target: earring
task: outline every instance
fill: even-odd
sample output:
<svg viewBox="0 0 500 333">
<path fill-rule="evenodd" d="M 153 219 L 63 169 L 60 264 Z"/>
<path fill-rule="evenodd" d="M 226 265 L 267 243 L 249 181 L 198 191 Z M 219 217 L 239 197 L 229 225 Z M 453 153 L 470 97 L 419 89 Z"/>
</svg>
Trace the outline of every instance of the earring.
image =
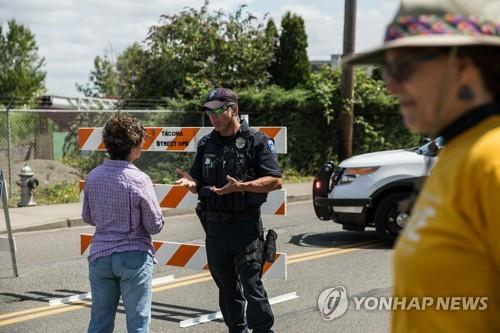
<svg viewBox="0 0 500 333">
<path fill-rule="evenodd" d="M 461 85 L 458 90 L 458 98 L 461 100 L 466 101 L 470 101 L 474 100 L 475 96 L 474 93 L 471 88 L 467 85 Z"/>
</svg>

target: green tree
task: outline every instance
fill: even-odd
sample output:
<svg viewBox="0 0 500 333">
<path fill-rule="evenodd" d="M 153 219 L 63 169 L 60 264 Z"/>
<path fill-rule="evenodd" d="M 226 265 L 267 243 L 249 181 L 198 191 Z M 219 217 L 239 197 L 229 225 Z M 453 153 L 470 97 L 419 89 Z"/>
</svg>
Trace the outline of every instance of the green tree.
<svg viewBox="0 0 500 333">
<path fill-rule="evenodd" d="M 140 95 L 137 90 L 139 86 L 139 81 L 143 75 L 144 66 L 146 59 L 146 55 L 143 49 L 139 43 L 135 42 L 124 50 L 117 58 L 116 66 L 116 70 L 118 74 L 118 92 L 120 97 L 139 97 Z"/>
<path fill-rule="evenodd" d="M 94 60 L 94 67 L 89 76 L 89 82 L 83 85 L 76 83 L 77 90 L 81 92 L 86 96 L 91 97 L 109 97 L 113 96 L 128 97 L 135 97 L 137 94 L 137 86 L 138 82 L 142 76 L 145 59 L 145 54 L 139 43 L 135 42 L 124 50 L 115 61 L 111 51 L 107 51 L 103 56 L 97 56 Z"/>
<path fill-rule="evenodd" d="M 245 113 L 249 113 L 253 126 L 286 126 L 288 150 L 286 155 L 280 155 L 279 159 L 283 169 L 289 172 L 294 170 L 306 174 L 314 174 L 323 163 L 329 159 L 338 162 L 336 134 L 324 136 L 326 132 L 335 134 L 337 118 L 344 107 L 340 92 L 340 70 L 323 65 L 319 70 L 312 73 L 310 83 L 297 88 L 287 90 L 274 84 L 262 89 L 250 88 L 238 91 L 240 109 Z M 419 143 L 420 136 L 409 133 L 405 127 L 398 112 L 396 100 L 387 93 L 384 82 L 372 79 L 364 70 L 357 70 L 354 97 L 354 111 L 353 152 L 357 154 L 382 150 L 412 147 Z"/>
<path fill-rule="evenodd" d="M 43 57 L 39 57 L 38 50 L 34 34 L 26 26 L 19 24 L 14 20 L 9 20 L 7 26 L 7 31 L 3 31 L 2 25 L 0 23 L 0 95 L 6 97 L 31 98 L 41 94 L 45 89 L 45 82 L 46 73 L 42 70 L 45 61 Z"/>
<path fill-rule="evenodd" d="M 281 31 L 279 45 L 280 49 L 279 54 L 279 68 L 276 80 L 278 84 L 286 89 L 290 89 L 301 85 L 306 84 L 310 81 L 311 73 L 311 69 L 306 50 L 308 45 L 307 40 L 307 35 L 305 31 L 304 21 L 300 16 L 287 12 L 283 17 L 281 23 Z"/>
<path fill-rule="evenodd" d="M 115 65 L 109 56 L 106 54 L 102 57 L 97 55 L 94 61 L 94 67 L 89 76 L 89 82 L 83 85 L 77 83 L 76 87 L 78 91 L 83 93 L 86 97 L 100 97 L 117 96 L 118 92 L 118 75 Z"/>
<path fill-rule="evenodd" d="M 270 18 L 267 23 L 265 30 L 265 33 L 268 39 L 271 41 L 273 56 L 270 66 L 268 68 L 268 72 L 271 77 L 271 82 L 276 83 L 276 79 L 278 75 L 279 67 L 280 50 L 279 45 L 279 33 L 275 24 L 272 18 Z"/>
<path fill-rule="evenodd" d="M 267 38 L 262 23 L 257 21 L 256 17 L 244 10 L 245 6 L 241 6 L 234 14 L 226 14 L 221 11 L 209 12 L 207 0 L 200 10 L 189 8 L 175 15 L 161 15 L 162 25 L 151 27 L 147 38 L 148 54 L 144 74 L 142 92 L 145 97 L 180 96 L 191 98 L 198 98 L 205 94 L 209 87 L 219 85 L 227 86 L 236 89 L 248 86 L 263 86 L 269 81 L 268 67 L 273 57 L 271 41 Z"/>
<path fill-rule="evenodd" d="M 372 69 L 371 74 L 371 78 L 374 78 L 372 79 L 382 81 L 384 80 L 383 69 L 379 66 L 374 66 Z"/>
</svg>

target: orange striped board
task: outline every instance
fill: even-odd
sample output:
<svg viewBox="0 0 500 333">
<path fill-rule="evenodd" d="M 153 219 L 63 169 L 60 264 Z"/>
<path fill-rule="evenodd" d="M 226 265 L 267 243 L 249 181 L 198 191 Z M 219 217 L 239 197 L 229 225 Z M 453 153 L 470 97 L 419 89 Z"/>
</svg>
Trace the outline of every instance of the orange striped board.
<svg viewBox="0 0 500 333">
<path fill-rule="evenodd" d="M 154 184 L 154 188 L 157 200 L 162 208 L 179 209 L 195 209 L 198 202 L 198 195 L 191 192 L 185 187 L 177 185 Z M 265 215 L 275 215 L 286 216 L 286 205 L 287 201 L 286 196 L 286 190 L 280 189 L 268 193 L 267 201 L 261 206 L 261 213 Z M 84 181 L 80 181 L 80 191 L 82 191 L 84 187 Z M 83 192 L 80 192 L 80 199 L 83 200 Z"/>
<path fill-rule="evenodd" d="M 206 254 L 205 245 L 172 242 L 166 241 L 160 241 L 154 240 L 153 244 L 156 251 L 155 256 L 159 263 L 164 265 L 202 270 L 209 269 Z M 275 263 L 266 262 L 263 269 L 263 276 L 276 279 L 287 279 L 287 254 L 278 252 L 275 257 Z M 81 244 L 81 253 L 82 255 L 88 252 L 93 235 L 89 234 L 80 234 Z"/>
<path fill-rule="evenodd" d="M 146 127 L 146 137 L 143 146 L 143 151 L 178 152 L 195 152 L 199 140 L 204 136 L 210 133 L 214 129 L 211 127 Z M 95 128 L 83 127 L 78 129 L 78 141 L 79 149 L 83 151 L 92 151 L 96 150 L 101 151 L 105 151 L 105 146 L 102 141 L 102 128 Z M 265 134 L 270 138 L 274 140 L 276 152 L 280 154 L 287 154 L 287 131 L 286 127 L 255 127 L 253 128 Z"/>
</svg>

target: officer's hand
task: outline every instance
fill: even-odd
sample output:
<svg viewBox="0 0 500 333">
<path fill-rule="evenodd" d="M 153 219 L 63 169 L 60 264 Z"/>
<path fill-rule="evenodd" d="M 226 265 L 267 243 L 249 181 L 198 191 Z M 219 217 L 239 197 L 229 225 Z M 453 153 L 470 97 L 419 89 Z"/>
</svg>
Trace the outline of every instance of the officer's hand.
<svg viewBox="0 0 500 333">
<path fill-rule="evenodd" d="M 175 182 L 176 185 L 180 185 L 185 187 L 189 189 L 191 192 L 196 193 L 197 191 L 197 184 L 195 180 L 190 176 L 190 174 L 178 168 L 176 168 L 176 172 L 181 178 L 176 181 Z"/>
<path fill-rule="evenodd" d="M 224 187 L 220 188 L 214 187 L 216 186 L 211 186 L 210 189 L 212 191 L 219 195 L 229 194 L 230 193 L 240 191 L 241 185 L 242 187 L 242 182 L 239 181 L 232 177 L 228 175 L 227 174 L 226 180 L 227 178 L 228 182 Z"/>
</svg>

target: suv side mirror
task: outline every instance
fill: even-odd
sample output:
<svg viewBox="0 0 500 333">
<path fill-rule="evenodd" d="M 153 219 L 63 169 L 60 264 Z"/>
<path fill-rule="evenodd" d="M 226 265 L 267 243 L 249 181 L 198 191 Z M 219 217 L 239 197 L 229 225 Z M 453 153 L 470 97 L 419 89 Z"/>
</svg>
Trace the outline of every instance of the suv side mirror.
<svg viewBox="0 0 500 333">
<path fill-rule="evenodd" d="M 433 140 L 432 139 L 428 137 L 424 137 L 421 141 L 421 145 L 424 145 L 429 143 Z"/>
<path fill-rule="evenodd" d="M 434 140 L 429 143 L 428 150 L 428 156 L 434 157 L 437 156 L 439 149 L 439 148 Z"/>
</svg>

